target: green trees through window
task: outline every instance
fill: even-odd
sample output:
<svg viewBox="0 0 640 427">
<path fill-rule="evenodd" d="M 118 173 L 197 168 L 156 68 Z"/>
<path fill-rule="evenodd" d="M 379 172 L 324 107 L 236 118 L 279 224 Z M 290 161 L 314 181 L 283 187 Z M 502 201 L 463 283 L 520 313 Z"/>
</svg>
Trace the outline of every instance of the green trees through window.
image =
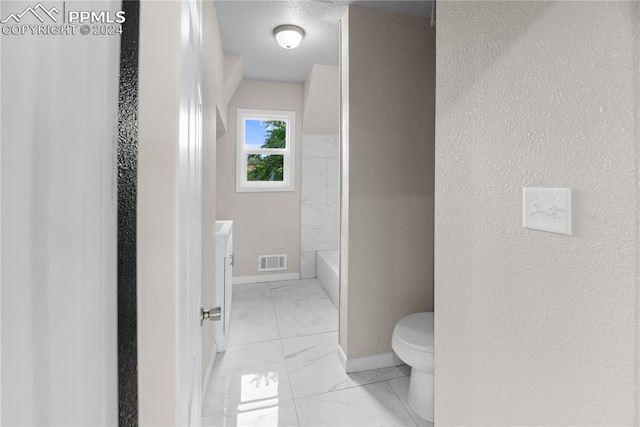
<svg viewBox="0 0 640 427">
<path fill-rule="evenodd" d="M 284 156 L 280 154 L 249 154 L 247 160 L 247 181 L 284 181 Z M 260 122 L 266 132 L 264 144 L 259 148 L 268 149 L 286 149 L 286 122 L 274 120 Z"/>
</svg>

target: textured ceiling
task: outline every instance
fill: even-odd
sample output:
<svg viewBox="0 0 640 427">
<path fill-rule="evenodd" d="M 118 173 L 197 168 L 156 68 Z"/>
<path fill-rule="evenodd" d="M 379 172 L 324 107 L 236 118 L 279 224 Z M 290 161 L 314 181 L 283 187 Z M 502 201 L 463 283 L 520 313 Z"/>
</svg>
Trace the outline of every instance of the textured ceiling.
<svg viewBox="0 0 640 427">
<path fill-rule="evenodd" d="M 262 1 L 227 0 L 215 2 L 224 52 L 242 56 L 244 63 L 244 79 L 300 83 L 304 81 L 313 64 L 330 65 L 338 65 L 339 55 L 339 22 L 348 4 L 353 3 L 362 6 L 422 16 L 431 16 L 431 1 L 322 1 L 318 0 Z M 292 51 L 279 48 L 272 34 L 273 28 L 285 24 L 299 25 L 307 32 L 300 46 Z"/>
</svg>

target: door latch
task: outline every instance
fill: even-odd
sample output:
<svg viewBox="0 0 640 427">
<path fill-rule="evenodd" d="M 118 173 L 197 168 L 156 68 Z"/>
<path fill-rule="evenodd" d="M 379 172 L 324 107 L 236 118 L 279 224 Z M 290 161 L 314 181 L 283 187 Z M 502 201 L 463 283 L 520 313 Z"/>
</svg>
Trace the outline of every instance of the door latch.
<svg viewBox="0 0 640 427">
<path fill-rule="evenodd" d="M 217 321 L 221 320 L 222 317 L 221 312 L 221 307 L 213 307 L 208 310 L 205 311 L 203 306 L 201 306 L 200 315 L 200 322 L 201 326 L 203 325 L 203 321 L 207 319 L 213 321 Z"/>
</svg>

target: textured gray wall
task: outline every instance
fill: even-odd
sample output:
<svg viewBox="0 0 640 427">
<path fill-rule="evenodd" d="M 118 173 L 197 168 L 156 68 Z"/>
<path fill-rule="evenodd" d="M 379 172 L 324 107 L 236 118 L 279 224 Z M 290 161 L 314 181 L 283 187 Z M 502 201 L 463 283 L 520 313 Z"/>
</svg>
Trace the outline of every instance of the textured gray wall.
<svg viewBox="0 0 640 427">
<path fill-rule="evenodd" d="M 435 424 L 440 425 L 629 425 L 638 423 L 638 218 L 638 59 L 640 18 L 637 2 L 438 2 L 437 49 L 436 195 L 435 236 L 435 364 Z M 572 237 L 521 228 L 523 186 L 564 186 L 574 189 Z"/>
<path fill-rule="evenodd" d="M 343 20 L 342 103 L 342 169 L 340 345 L 350 359 L 391 352 L 391 337 L 394 326 L 404 316 L 416 312 L 433 310 L 433 227 L 435 83 L 435 33 L 425 18 L 350 6 L 347 19 Z"/>
</svg>

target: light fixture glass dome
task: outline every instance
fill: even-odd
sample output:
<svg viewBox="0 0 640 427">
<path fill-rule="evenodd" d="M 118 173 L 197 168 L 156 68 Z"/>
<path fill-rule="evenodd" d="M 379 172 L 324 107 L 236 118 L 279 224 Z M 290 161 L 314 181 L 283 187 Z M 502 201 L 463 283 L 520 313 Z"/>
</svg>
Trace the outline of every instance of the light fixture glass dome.
<svg viewBox="0 0 640 427">
<path fill-rule="evenodd" d="M 282 48 L 288 49 L 292 49 L 297 47 L 300 43 L 305 34 L 304 30 L 298 26 L 290 25 L 282 25 L 275 28 L 273 32 L 277 42 Z"/>
</svg>

